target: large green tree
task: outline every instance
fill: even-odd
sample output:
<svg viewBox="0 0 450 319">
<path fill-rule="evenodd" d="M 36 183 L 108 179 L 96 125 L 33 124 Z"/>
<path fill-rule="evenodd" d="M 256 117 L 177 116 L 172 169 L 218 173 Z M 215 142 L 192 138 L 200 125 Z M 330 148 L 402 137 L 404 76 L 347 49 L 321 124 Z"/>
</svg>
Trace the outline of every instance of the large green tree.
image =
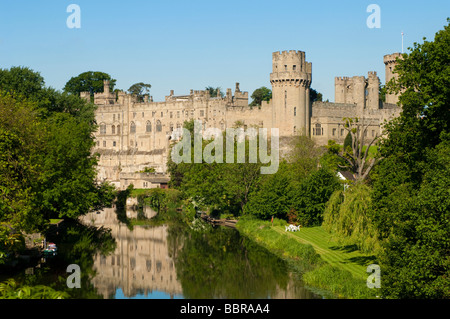
<svg viewBox="0 0 450 319">
<path fill-rule="evenodd" d="M 255 90 L 251 95 L 252 101 L 250 104 L 250 106 L 260 106 L 263 100 L 264 101 L 270 101 L 272 97 L 272 91 L 268 88 L 264 86 Z"/>
<path fill-rule="evenodd" d="M 129 93 L 135 95 L 138 99 L 139 101 L 143 101 L 144 99 L 144 95 L 149 93 L 150 91 L 151 86 L 152 85 L 141 82 L 140 82 L 132 85 L 128 90 Z"/>
<path fill-rule="evenodd" d="M 95 107 L 90 103 L 82 100 L 78 97 L 58 92 L 44 87 L 38 73 L 32 76 L 33 70 L 22 68 L 30 80 L 22 85 L 29 87 L 35 87 L 34 91 L 28 91 L 15 82 L 14 77 L 18 70 L 14 68 L 10 71 L 2 69 L 3 79 L 0 89 L 0 123 L 1 147 L 0 166 L 1 173 L 0 182 L 0 222 L 4 222 L 21 231 L 43 231 L 51 218 L 76 218 L 92 209 L 100 208 L 112 201 L 111 187 L 107 184 L 96 184 L 96 171 L 97 157 L 90 152 L 94 144 L 93 133 L 96 129 L 94 114 Z M 44 94 L 48 99 L 39 100 Z M 7 79 L 12 79 L 10 83 Z"/>
<path fill-rule="evenodd" d="M 82 92 L 90 92 L 91 96 L 95 93 L 99 93 L 103 92 L 104 88 L 104 80 L 109 80 L 110 84 L 110 90 L 113 91 L 116 83 L 116 80 L 112 78 L 109 74 L 103 72 L 93 71 L 90 71 L 79 74 L 77 77 L 73 77 L 65 84 L 64 91 L 78 96 Z"/>
<path fill-rule="evenodd" d="M 436 34 L 434 41 L 425 41 L 421 44 L 415 43 L 409 54 L 404 54 L 395 70 L 398 74 L 398 79 L 388 83 L 388 89 L 401 93 L 400 100 L 403 110 L 399 118 L 386 125 L 387 138 L 382 140 L 380 151 L 384 158 L 372 173 L 373 185 L 372 203 L 374 210 L 373 220 L 377 228 L 379 239 L 385 244 L 379 257 L 382 269 L 382 291 L 384 296 L 394 298 L 449 298 L 450 286 L 449 276 L 450 272 L 449 256 L 450 246 L 450 214 L 449 192 L 450 186 L 449 160 L 450 85 L 450 19 L 449 24 Z"/>
</svg>

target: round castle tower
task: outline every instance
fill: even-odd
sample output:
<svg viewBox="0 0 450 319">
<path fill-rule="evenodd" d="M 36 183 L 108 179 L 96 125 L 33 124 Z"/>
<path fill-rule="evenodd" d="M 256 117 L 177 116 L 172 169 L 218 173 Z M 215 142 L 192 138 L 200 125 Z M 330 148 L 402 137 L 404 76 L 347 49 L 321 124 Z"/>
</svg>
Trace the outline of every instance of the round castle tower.
<svg viewBox="0 0 450 319">
<path fill-rule="evenodd" d="M 311 115 L 310 96 L 310 87 L 312 79 L 312 64 L 305 61 L 305 52 L 292 50 L 290 51 L 274 52 L 272 56 L 273 71 L 270 76 L 270 80 L 272 87 L 272 101 L 273 105 L 272 116 L 273 126 L 279 128 L 280 134 L 282 136 L 297 134 L 310 135 L 310 119 Z"/>
</svg>

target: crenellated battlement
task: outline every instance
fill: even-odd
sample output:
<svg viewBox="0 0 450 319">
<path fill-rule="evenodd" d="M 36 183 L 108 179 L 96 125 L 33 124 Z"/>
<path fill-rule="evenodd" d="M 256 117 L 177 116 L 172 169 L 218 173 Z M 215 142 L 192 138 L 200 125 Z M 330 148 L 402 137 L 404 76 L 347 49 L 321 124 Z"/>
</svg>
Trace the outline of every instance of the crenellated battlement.
<svg viewBox="0 0 450 319">
<path fill-rule="evenodd" d="M 392 53 L 394 54 L 389 54 L 384 56 L 384 64 L 389 64 L 396 63 L 397 58 L 401 58 L 402 56 L 402 54 L 400 53 Z"/>
</svg>

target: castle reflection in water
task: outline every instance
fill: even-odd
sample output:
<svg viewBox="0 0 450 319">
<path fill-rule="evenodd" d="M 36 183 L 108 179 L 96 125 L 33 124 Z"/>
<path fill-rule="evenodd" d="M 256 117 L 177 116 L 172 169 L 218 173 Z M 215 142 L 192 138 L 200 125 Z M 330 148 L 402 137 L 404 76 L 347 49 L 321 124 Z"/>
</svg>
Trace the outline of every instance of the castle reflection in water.
<svg viewBox="0 0 450 319">
<path fill-rule="evenodd" d="M 92 282 L 98 293 L 105 298 L 110 298 L 114 296 L 117 289 L 121 289 L 126 297 L 132 297 L 138 294 L 148 295 L 154 291 L 163 292 L 171 296 L 183 294 L 181 284 L 177 280 L 176 271 L 173 259 L 169 254 L 169 249 L 167 239 L 168 226 L 150 227 L 135 227 L 132 231 L 124 224 L 119 222 L 114 208 L 107 208 L 99 213 L 90 213 L 84 217 L 84 222 L 91 225 L 100 226 L 111 229 L 112 235 L 116 240 L 117 246 L 115 252 L 105 257 L 98 253 L 94 258 L 94 268 L 97 273 Z M 132 210 L 127 210 L 127 217 L 135 217 Z M 146 213 L 152 215 L 151 211 L 147 209 Z"/>
</svg>

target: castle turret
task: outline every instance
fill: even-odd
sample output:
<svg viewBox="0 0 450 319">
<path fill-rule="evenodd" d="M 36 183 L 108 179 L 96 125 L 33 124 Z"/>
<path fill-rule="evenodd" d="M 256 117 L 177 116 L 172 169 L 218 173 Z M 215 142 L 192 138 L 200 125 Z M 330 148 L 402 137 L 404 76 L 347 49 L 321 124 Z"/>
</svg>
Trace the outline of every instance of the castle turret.
<svg viewBox="0 0 450 319">
<path fill-rule="evenodd" d="M 311 112 L 309 94 L 312 77 L 312 64 L 305 61 L 305 52 L 292 50 L 290 51 L 274 52 L 272 57 L 273 71 L 270 76 L 270 80 L 272 85 L 272 99 L 273 107 L 272 120 L 274 127 L 278 127 L 281 135 L 290 135 L 298 133 L 300 134 L 309 135 L 310 129 L 310 120 Z"/>
<path fill-rule="evenodd" d="M 402 58 L 402 54 L 400 53 L 392 53 L 394 54 L 385 55 L 384 57 L 385 71 L 385 84 L 386 84 L 393 78 L 397 78 L 398 76 L 394 71 L 397 64 L 397 60 L 398 58 Z M 394 94 L 386 94 L 386 98 L 385 102 L 391 104 L 397 104 L 399 100 L 398 95 Z"/>
<path fill-rule="evenodd" d="M 367 87 L 366 108 L 374 110 L 379 109 L 379 104 L 380 106 L 379 99 L 379 93 L 380 81 L 378 77 L 376 72 L 369 72 L 368 75 L 367 83 Z"/>
<path fill-rule="evenodd" d="M 105 80 L 103 81 L 104 87 L 103 93 L 110 93 L 110 82 L 109 80 Z"/>
</svg>

